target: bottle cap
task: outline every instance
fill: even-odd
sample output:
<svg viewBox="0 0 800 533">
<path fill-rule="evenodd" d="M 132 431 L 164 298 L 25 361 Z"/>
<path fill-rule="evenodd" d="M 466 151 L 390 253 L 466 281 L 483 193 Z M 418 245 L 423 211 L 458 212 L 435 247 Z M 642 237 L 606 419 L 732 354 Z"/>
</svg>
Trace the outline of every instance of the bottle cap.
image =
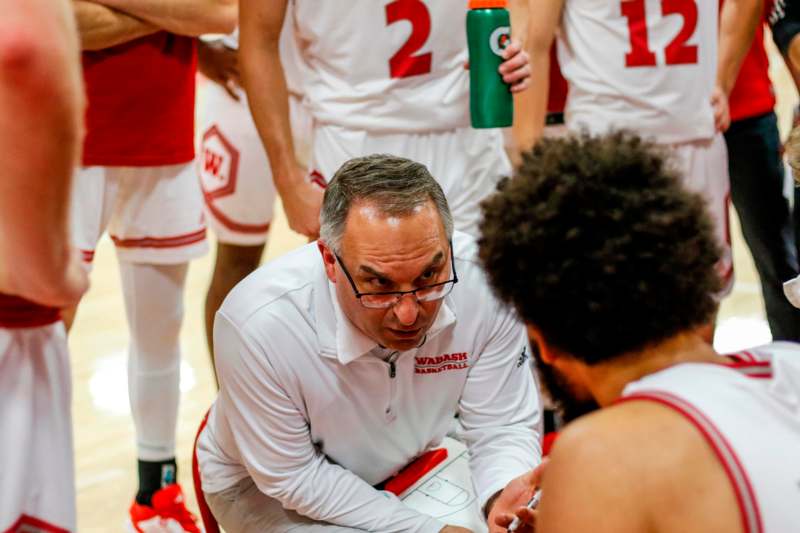
<svg viewBox="0 0 800 533">
<path fill-rule="evenodd" d="M 507 4 L 507 0 L 469 0 L 469 8 L 472 9 L 500 8 L 506 8 Z"/>
</svg>

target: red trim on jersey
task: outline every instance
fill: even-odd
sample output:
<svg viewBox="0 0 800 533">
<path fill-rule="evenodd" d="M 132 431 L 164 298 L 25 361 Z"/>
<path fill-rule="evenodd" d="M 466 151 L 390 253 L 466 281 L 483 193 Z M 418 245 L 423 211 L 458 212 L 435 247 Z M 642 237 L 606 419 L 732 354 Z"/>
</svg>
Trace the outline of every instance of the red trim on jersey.
<svg viewBox="0 0 800 533">
<path fill-rule="evenodd" d="M 771 360 L 760 357 L 747 349 L 740 352 L 725 355 L 733 360 L 733 362 L 722 365 L 738 371 L 745 376 L 753 378 L 772 378 L 773 375 L 772 370 Z"/>
<path fill-rule="evenodd" d="M 219 210 L 213 203 L 213 198 L 204 191 L 204 197 L 206 205 L 209 211 L 214 217 L 218 221 L 229 230 L 240 233 L 255 234 L 266 233 L 269 229 L 271 224 L 269 222 L 265 224 L 246 224 L 235 222 Z"/>
<path fill-rule="evenodd" d="M 771 362 L 767 361 L 756 361 L 754 362 L 734 362 L 726 364 L 723 364 L 723 366 L 730 368 L 739 372 L 747 377 L 756 378 L 770 378 L 773 376 Z"/>
<path fill-rule="evenodd" d="M 0 327 L 17 329 L 20 328 L 29 328 L 46 326 L 57 322 L 61 319 L 60 310 L 38 304 L 17 296 L 8 295 L 0 293 Z"/>
<path fill-rule="evenodd" d="M 682 415 L 700 431 L 712 449 L 725 470 L 735 492 L 745 533 L 763 533 L 763 526 L 759 506 L 747 473 L 738 457 L 728 441 L 711 420 L 696 407 L 678 396 L 662 391 L 642 391 L 620 398 L 616 403 L 639 400 L 652 401 L 670 408 Z"/>
<path fill-rule="evenodd" d="M 93 250 L 80 250 L 81 255 L 84 262 L 89 263 L 93 262 L 95 251 Z"/>
<path fill-rule="evenodd" d="M 315 169 L 312 169 L 309 174 L 309 178 L 311 182 L 317 185 L 324 190 L 327 188 L 327 182 L 325 178 L 321 172 Z"/>
<path fill-rule="evenodd" d="M 69 533 L 69 531 L 49 523 L 43 520 L 23 513 L 16 522 L 3 533 L 22 533 L 29 530 L 23 528 L 23 526 L 33 527 L 49 533 Z"/>
<path fill-rule="evenodd" d="M 747 351 L 743 351 L 739 352 L 730 354 L 726 354 L 726 356 L 731 358 L 738 362 L 747 363 L 751 363 L 756 362 L 756 360 L 753 355 L 753 354 Z"/>
<path fill-rule="evenodd" d="M 746 350 L 741 352 L 742 353 L 750 358 L 751 362 L 757 362 L 761 361 L 761 359 L 751 351 Z"/>
<path fill-rule="evenodd" d="M 186 246 L 192 244 L 205 240 L 206 228 L 202 229 L 192 233 L 182 235 L 167 237 L 146 237 L 140 238 L 122 239 L 112 235 L 111 237 L 116 246 L 123 248 L 169 248 Z"/>
</svg>

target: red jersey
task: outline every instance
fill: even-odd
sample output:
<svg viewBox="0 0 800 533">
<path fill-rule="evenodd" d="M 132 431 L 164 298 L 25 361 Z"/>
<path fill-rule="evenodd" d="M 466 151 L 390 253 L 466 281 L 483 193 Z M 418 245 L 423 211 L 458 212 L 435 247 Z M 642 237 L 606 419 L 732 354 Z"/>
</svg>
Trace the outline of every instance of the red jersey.
<svg viewBox="0 0 800 533">
<path fill-rule="evenodd" d="M 0 293 L 0 327 L 5 328 L 16 328 L 37 327 L 51 324 L 60 320 L 60 310 L 43 306 L 26 300 L 17 296 L 13 296 Z"/>
<path fill-rule="evenodd" d="M 556 52 L 555 42 L 550 51 L 550 62 L 549 85 L 547 109 L 547 113 L 563 113 L 566 101 L 568 88 L 567 81 L 562 76 Z"/>
<path fill-rule="evenodd" d="M 769 62 L 764 43 L 764 30 L 763 25 L 759 25 L 756 31 L 752 45 L 742 64 L 738 77 L 729 98 L 730 113 L 732 121 L 758 116 L 772 111 L 776 103 L 774 91 L 768 74 Z"/>
<path fill-rule="evenodd" d="M 195 76 L 197 59 L 195 39 L 164 32 L 159 32 L 124 44 L 97 51 L 83 52 L 82 58 L 88 101 L 83 158 L 83 166 L 158 166 L 185 163 L 194 159 L 194 118 Z"/>
</svg>

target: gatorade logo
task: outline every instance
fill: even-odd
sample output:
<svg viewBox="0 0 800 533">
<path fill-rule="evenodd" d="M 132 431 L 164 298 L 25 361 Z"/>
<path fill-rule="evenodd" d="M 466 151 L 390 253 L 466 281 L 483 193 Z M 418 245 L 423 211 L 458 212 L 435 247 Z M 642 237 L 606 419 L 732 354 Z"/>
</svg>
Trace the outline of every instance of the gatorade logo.
<svg viewBox="0 0 800 533">
<path fill-rule="evenodd" d="M 509 26 L 502 26 L 495 29 L 490 36 L 489 44 L 492 51 L 495 54 L 502 57 L 503 50 L 510 44 L 511 39 Z"/>
</svg>

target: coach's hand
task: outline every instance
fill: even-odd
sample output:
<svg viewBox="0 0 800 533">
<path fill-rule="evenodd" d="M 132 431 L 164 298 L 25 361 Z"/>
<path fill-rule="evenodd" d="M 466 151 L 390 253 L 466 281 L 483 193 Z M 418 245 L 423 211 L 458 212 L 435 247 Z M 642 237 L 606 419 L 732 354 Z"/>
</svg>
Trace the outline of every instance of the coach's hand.
<svg viewBox="0 0 800 533">
<path fill-rule="evenodd" d="M 289 185 L 279 189 L 284 211 L 290 228 L 294 231 L 315 240 L 318 236 L 320 228 L 319 217 L 324 191 L 324 186 L 316 180 L 313 180 L 308 171 L 297 165 L 294 170 L 294 176 Z"/>
<path fill-rule="evenodd" d="M 518 477 L 511 481 L 496 499 L 489 511 L 488 522 L 491 533 L 505 533 L 515 517 L 520 517 L 521 523 L 515 532 L 520 533 L 533 533 L 535 529 L 536 511 L 527 509 L 527 504 L 541 483 L 541 477 L 546 464 L 546 460 L 537 467 L 531 471 Z"/>
</svg>

